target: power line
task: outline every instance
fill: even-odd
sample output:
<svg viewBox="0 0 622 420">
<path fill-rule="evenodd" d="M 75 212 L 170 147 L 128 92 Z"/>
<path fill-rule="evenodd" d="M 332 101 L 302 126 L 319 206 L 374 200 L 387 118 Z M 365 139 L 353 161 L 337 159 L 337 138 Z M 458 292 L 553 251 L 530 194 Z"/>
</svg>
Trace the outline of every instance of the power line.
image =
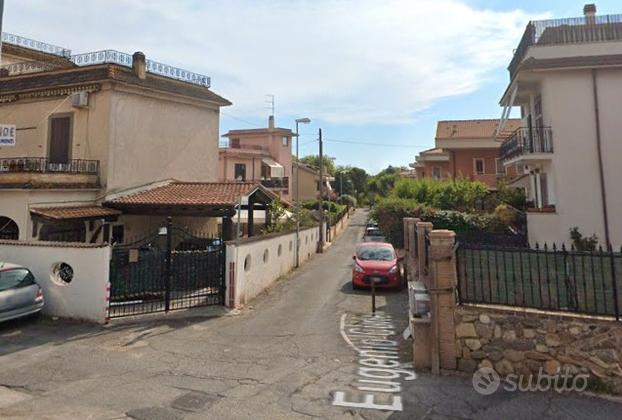
<svg viewBox="0 0 622 420">
<path fill-rule="evenodd" d="M 371 146 L 391 147 L 412 148 L 420 148 L 423 146 L 409 145 L 397 144 L 381 143 L 365 142 L 363 141 L 349 140 L 331 139 L 324 139 L 328 142 L 340 143 L 353 144 Z"/>
<path fill-rule="evenodd" d="M 228 113 L 226 113 L 221 110 L 220 113 L 223 115 L 235 120 L 237 120 L 244 123 L 249 125 L 255 128 L 266 128 L 254 123 L 249 121 L 232 115 Z"/>
</svg>

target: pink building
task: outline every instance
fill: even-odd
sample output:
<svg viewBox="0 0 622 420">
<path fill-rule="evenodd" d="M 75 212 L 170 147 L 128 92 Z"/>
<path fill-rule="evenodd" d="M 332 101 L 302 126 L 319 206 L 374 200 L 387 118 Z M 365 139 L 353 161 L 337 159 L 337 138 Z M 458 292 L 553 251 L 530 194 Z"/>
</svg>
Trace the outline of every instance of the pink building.
<svg viewBox="0 0 622 420">
<path fill-rule="evenodd" d="M 266 187 L 279 195 L 282 199 L 290 201 L 292 188 L 292 140 L 294 133 L 289 129 L 274 127 L 274 116 L 269 116 L 268 128 L 254 129 L 232 130 L 222 136 L 228 139 L 227 144 L 221 146 L 219 150 L 219 181 L 245 181 L 249 182 L 258 181 Z"/>
</svg>

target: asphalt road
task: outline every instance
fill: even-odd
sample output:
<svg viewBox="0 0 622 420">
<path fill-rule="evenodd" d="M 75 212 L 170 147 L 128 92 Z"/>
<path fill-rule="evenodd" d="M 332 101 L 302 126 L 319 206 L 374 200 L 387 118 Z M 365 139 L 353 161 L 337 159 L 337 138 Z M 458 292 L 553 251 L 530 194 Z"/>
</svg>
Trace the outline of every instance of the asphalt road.
<svg viewBox="0 0 622 420">
<path fill-rule="evenodd" d="M 352 291 L 349 282 L 353 251 L 363 232 L 366 215 L 359 210 L 346 231 L 325 254 L 316 257 L 254 301 L 251 306 L 235 314 L 228 314 L 218 307 L 119 321 L 105 327 L 45 319 L 13 322 L 0 326 L 0 419 L 206 419 L 362 418 L 400 418 L 417 419 L 456 418 L 565 418 L 622 418 L 622 405 L 601 399 L 545 393 L 499 393 L 485 397 L 474 392 L 469 378 L 458 376 L 433 377 L 419 371 L 416 379 L 402 382 L 399 394 L 403 403 L 403 412 L 354 408 L 332 405 L 337 391 L 342 391 L 353 401 L 364 394 L 353 387 L 360 378 L 360 358 L 341 333 L 342 323 L 352 324 L 371 312 L 369 292 Z M 403 292 L 382 292 L 377 301 L 378 310 L 391 318 L 399 348 L 399 358 L 406 372 L 408 361 L 412 360 L 410 344 L 399 335 L 406 326 L 407 295 Z M 381 397 L 376 403 L 389 402 Z"/>
</svg>

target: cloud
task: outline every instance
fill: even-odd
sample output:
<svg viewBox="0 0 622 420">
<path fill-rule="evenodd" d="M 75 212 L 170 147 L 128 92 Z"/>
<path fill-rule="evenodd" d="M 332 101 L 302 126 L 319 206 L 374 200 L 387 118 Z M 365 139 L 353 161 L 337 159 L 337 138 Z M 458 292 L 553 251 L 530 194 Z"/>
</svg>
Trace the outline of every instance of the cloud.
<svg viewBox="0 0 622 420">
<path fill-rule="evenodd" d="M 522 11 L 500 12 L 476 9 L 456 0 L 353 0 L 331 1 L 247 0 L 195 1 L 99 0 L 9 1 L 6 7 L 6 30 L 45 41 L 65 45 L 76 52 L 113 48 L 129 52 L 142 50 L 151 58 L 210 75 L 214 91 L 232 100 L 237 115 L 256 117 L 265 115 L 264 93 L 276 94 L 277 111 L 290 114 L 310 114 L 331 123 L 404 123 L 442 98 L 473 92 L 485 83 L 491 72 L 507 65 L 529 17 Z"/>
</svg>

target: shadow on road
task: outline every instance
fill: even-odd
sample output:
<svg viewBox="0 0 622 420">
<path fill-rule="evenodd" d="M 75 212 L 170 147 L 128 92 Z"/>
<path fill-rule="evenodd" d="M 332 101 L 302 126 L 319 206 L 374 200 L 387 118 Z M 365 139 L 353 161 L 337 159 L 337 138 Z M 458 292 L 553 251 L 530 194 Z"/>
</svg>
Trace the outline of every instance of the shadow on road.
<svg viewBox="0 0 622 420">
<path fill-rule="evenodd" d="M 113 320 L 110 324 L 105 325 L 61 319 L 57 319 L 41 316 L 36 317 L 32 316 L 0 323 L 0 357 L 16 352 L 44 345 L 61 345 L 68 342 L 84 340 L 116 332 L 131 332 L 141 339 L 162 334 L 160 327 L 168 327 L 164 333 L 168 333 L 180 329 L 211 319 L 217 318 L 222 315 L 205 309 L 209 308 L 198 308 L 185 311 L 172 312 L 167 315 L 161 313 L 156 316 L 143 316 L 117 320 Z"/>
</svg>

